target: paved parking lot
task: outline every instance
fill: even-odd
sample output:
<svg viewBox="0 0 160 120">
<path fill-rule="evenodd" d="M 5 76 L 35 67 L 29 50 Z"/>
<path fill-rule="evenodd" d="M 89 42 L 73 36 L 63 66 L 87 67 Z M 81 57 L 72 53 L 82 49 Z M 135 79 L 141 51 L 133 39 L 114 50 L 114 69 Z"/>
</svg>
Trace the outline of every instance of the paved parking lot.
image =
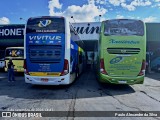
<svg viewBox="0 0 160 120">
<path fill-rule="evenodd" d="M 53 119 L 83 119 L 89 120 L 87 119 L 93 119 L 97 120 L 106 119 L 105 117 L 91 117 L 87 118 L 83 117 L 69 117 L 76 111 L 160 111 L 160 73 L 152 73 L 146 75 L 144 84 L 128 85 L 103 85 L 96 81 L 94 72 L 89 70 L 83 74 L 72 84 L 68 86 L 35 86 L 24 83 L 24 79 L 23 75 L 16 75 L 16 82 L 10 83 L 7 82 L 7 74 L 2 72 L 0 74 L 0 110 L 3 111 L 21 109 L 39 110 L 40 109 L 50 109 L 54 111 L 68 111 L 66 117 L 57 117 Z M 139 118 L 135 117 L 124 118 L 123 116 L 117 119 L 134 119 L 139 120 Z M 156 120 L 160 118 L 152 117 L 148 118 L 144 117 L 146 118 L 141 118 L 146 120 L 151 119 Z M 118 118 L 107 118 L 110 119 L 116 119 Z M 52 119 L 54 118 L 49 118 Z"/>
</svg>

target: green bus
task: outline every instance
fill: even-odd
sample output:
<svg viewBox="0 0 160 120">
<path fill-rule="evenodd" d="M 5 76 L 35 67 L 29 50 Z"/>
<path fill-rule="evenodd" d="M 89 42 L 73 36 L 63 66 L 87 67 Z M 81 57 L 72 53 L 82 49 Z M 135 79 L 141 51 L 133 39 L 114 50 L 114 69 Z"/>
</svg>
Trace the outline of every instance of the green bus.
<svg viewBox="0 0 160 120">
<path fill-rule="evenodd" d="M 97 47 L 98 51 L 98 54 L 96 62 L 96 67 L 99 81 L 103 83 L 124 84 L 130 84 L 128 85 L 135 84 L 143 84 L 144 80 L 145 73 L 146 45 L 146 29 L 145 25 L 141 20 L 127 19 L 113 19 L 111 20 L 107 20 L 102 22 L 101 25 L 100 37 L 99 42 Z"/>
</svg>

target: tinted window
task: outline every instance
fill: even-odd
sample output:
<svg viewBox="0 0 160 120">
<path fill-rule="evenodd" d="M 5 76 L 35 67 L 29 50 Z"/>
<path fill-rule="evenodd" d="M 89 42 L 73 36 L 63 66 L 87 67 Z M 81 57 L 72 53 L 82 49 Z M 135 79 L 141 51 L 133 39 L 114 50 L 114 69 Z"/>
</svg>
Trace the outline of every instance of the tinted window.
<svg viewBox="0 0 160 120">
<path fill-rule="evenodd" d="M 127 36 L 132 35 L 143 36 L 144 34 L 144 26 L 142 21 L 136 20 L 132 20 L 123 19 L 119 20 L 112 20 L 106 21 L 104 25 L 105 25 L 104 28 L 104 35 L 108 36 L 111 35 L 129 35 Z"/>
<path fill-rule="evenodd" d="M 64 19 L 62 18 L 34 18 L 32 19 L 30 18 L 27 23 L 27 27 L 26 32 L 29 33 L 64 33 L 65 31 L 64 23 Z"/>
<path fill-rule="evenodd" d="M 5 56 L 5 51 L 4 50 L 0 50 L 0 59 L 3 59 Z"/>
</svg>

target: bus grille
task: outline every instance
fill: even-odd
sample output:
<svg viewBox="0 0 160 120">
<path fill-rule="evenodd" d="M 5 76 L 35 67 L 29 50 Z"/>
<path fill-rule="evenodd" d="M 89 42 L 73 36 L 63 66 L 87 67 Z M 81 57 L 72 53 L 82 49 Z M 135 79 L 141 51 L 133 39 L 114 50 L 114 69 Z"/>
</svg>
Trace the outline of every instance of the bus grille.
<svg viewBox="0 0 160 120">
<path fill-rule="evenodd" d="M 110 54 L 138 54 L 140 52 L 140 48 L 107 48 L 107 52 Z"/>
</svg>

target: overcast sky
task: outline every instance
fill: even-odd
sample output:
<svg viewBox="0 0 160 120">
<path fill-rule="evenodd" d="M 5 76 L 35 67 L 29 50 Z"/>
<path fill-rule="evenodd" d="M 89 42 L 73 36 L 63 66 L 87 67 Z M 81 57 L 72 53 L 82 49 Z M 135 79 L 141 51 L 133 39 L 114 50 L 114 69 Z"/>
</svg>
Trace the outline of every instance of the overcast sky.
<svg viewBox="0 0 160 120">
<path fill-rule="evenodd" d="M 21 24 L 26 22 L 25 19 L 26 21 L 29 17 L 38 16 L 49 16 L 47 15 L 56 16 L 64 16 L 69 18 L 70 22 L 74 22 L 74 20 L 69 17 L 74 16 L 75 21 L 77 22 L 95 22 L 102 21 L 108 19 L 124 18 L 139 19 L 143 20 L 145 22 L 160 22 L 160 0 L 0 0 L 0 24 Z M 19 20 L 20 17 L 24 19 L 25 20 Z M 99 15 L 101 15 L 101 17 L 99 20 Z"/>
</svg>

